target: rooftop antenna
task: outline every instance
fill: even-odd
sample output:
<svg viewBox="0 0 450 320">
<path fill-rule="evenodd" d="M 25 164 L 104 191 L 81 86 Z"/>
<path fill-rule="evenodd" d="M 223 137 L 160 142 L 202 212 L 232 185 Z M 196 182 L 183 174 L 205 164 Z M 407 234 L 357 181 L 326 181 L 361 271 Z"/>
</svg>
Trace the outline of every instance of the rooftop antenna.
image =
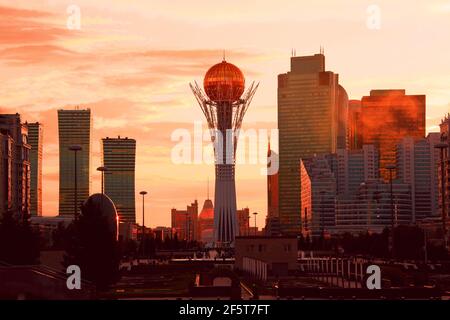
<svg viewBox="0 0 450 320">
<path fill-rule="evenodd" d="M 226 61 L 225 50 L 223 50 L 223 61 Z"/>
<path fill-rule="evenodd" d="M 324 47 L 322 46 L 320 46 L 320 54 L 322 54 L 323 56 L 324 52 Z"/>
<path fill-rule="evenodd" d="M 209 200 L 209 175 L 207 178 L 207 200 Z"/>
</svg>

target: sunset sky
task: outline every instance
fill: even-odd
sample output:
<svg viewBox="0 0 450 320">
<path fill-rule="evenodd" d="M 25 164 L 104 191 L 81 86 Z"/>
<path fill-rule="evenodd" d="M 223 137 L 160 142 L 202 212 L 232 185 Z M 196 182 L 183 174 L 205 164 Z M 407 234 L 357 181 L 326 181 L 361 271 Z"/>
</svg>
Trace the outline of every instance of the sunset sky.
<svg viewBox="0 0 450 320">
<path fill-rule="evenodd" d="M 147 189 L 146 220 L 151 226 L 170 225 L 170 208 L 182 209 L 197 197 L 201 207 L 206 196 L 206 181 L 209 176 L 211 183 L 210 194 L 213 195 L 214 166 L 210 165 L 177 165 L 171 162 L 171 151 L 175 143 L 171 141 L 171 133 L 178 128 L 193 129 L 194 121 L 205 121 L 188 84 L 193 81 L 202 82 L 204 74 L 211 65 L 221 61 L 224 49 L 228 61 L 237 65 L 243 70 L 247 80 L 261 83 L 244 121 L 244 128 L 276 128 L 277 75 L 288 71 L 292 47 L 299 56 L 318 53 L 320 46 L 324 46 L 327 69 L 340 74 L 340 81 L 352 99 L 359 99 L 373 89 L 404 88 L 408 94 L 427 94 L 427 131 L 436 131 L 438 122 L 450 108 L 450 1 L 310 1 L 288 0 L 272 1 L 216 0 L 212 1 L 154 0 L 50 0 L 0 1 L 0 113 L 21 113 L 24 121 L 40 121 L 44 124 L 43 194 L 43 215 L 56 215 L 58 204 L 58 160 L 57 109 L 78 106 L 91 108 L 94 120 L 92 170 L 101 165 L 100 152 L 100 137 L 128 136 L 137 139 L 137 160 L 136 191 Z M 263 226 L 266 210 L 266 178 L 259 173 L 262 165 L 246 164 L 237 167 L 238 208 L 247 207 L 258 212 L 258 225 Z M 81 30 L 67 29 L 68 8 L 72 3 L 81 9 Z M 380 30 L 367 27 L 368 7 L 373 4 L 378 5 L 381 15 Z M 92 193 L 100 190 L 100 176 L 93 170 Z M 139 200 L 137 210 L 138 223 L 142 220 Z"/>
</svg>

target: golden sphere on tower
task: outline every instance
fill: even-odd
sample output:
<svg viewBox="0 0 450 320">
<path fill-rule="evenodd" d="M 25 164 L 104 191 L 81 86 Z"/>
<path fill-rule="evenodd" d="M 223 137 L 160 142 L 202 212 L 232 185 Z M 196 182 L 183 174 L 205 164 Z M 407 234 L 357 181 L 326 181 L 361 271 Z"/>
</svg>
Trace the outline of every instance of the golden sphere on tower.
<svg viewBox="0 0 450 320">
<path fill-rule="evenodd" d="M 233 64 L 229 63 L 224 60 L 224 61 L 213 66 L 208 70 L 204 78 L 204 88 L 209 99 L 215 102 L 233 102 L 239 100 L 244 91 L 245 85 L 245 79 L 241 70 Z"/>
</svg>

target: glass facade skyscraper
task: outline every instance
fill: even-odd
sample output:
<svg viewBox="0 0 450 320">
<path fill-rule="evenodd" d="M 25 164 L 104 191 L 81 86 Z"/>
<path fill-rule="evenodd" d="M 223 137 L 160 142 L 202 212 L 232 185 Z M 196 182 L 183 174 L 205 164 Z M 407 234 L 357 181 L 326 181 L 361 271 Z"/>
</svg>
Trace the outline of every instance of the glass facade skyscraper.
<svg viewBox="0 0 450 320">
<path fill-rule="evenodd" d="M 117 138 L 106 138 L 102 139 L 102 149 L 103 165 L 106 169 L 104 176 L 104 192 L 114 203 L 117 209 L 120 221 L 125 222 L 136 223 L 135 192 L 135 170 L 136 148 L 136 140 L 127 138 Z"/>
<path fill-rule="evenodd" d="M 380 176 L 386 181 L 390 180 L 387 165 L 395 165 L 396 159 L 396 147 L 398 142 L 404 137 L 409 136 L 417 140 L 425 137 L 425 109 L 426 99 L 425 95 L 406 95 L 404 90 L 371 90 L 370 96 L 364 96 L 361 101 L 361 122 L 362 128 L 361 132 L 363 144 L 373 144 L 378 148 L 380 160 Z"/>
<path fill-rule="evenodd" d="M 60 171 L 59 182 L 59 215 L 74 215 L 75 189 L 75 153 L 77 158 L 77 164 L 76 168 L 77 174 L 77 200 L 79 204 L 77 207 L 89 197 L 91 184 L 90 175 L 91 143 L 92 118 L 90 109 L 76 109 L 72 110 L 58 110 L 59 155 L 59 167 Z M 76 152 L 68 149 L 75 145 L 81 147 L 81 150 Z"/>
<path fill-rule="evenodd" d="M 329 71 L 325 71 L 325 57 L 322 53 L 311 56 L 291 57 L 291 71 L 278 75 L 278 117 L 279 139 L 279 213 L 281 233 L 297 235 L 301 230 L 300 167 L 300 159 L 309 158 L 315 155 L 335 153 L 338 147 L 347 144 L 345 136 L 347 130 L 341 126 L 346 126 L 345 116 L 348 100 L 344 88 L 339 85 L 338 75 Z"/>
</svg>

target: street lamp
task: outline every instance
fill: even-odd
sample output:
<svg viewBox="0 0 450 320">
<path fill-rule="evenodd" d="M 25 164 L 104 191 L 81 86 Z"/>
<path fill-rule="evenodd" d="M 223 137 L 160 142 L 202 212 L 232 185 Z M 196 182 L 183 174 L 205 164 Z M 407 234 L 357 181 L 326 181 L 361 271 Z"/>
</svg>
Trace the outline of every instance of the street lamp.
<svg viewBox="0 0 450 320">
<path fill-rule="evenodd" d="M 145 210 L 144 206 L 145 202 L 145 196 L 147 193 L 146 191 L 142 191 L 141 190 L 140 195 L 142 195 L 142 240 L 141 238 L 142 244 L 142 254 L 144 258 L 145 253 L 144 248 L 145 244 L 144 240 L 145 230 L 145 219 L 144 214 Z"/>
<path fill-rule="evenodd" d="M 386 169 L 389 170 L 390 193 L 390 201 L 391 221 L 390 246 L 392 257 L 395 257 L 394 242 L 394 232 L 395 224 L 394 220 L 395 220 L 394 216 L 394 212 L 393 191 L 393 176 L 392 172 L 396 169 L 395 165 L 390 164 L 386 166 Z"/>
<path fill-rule="evenodd" d="M 82 147 L 78 145 L 73 145 L 68 147 L 68 150 L 74 152 L 74 218 L 77 219 L 78 215 L 78 187 L 77 160 L 77 153 L 82 150 Z"/>
<path fill-rule="evenodd" d="M 446 215 L 446 208 L 445 181 L 445 171 L 444 154 L 447 148 L 449 147 L 448 144 L 449 143 L 441 142 L 435 145 L 435 149 L 436 148 L 440 150 L 440 161 L 441 173 L 440 171 L 441 177 L 441 204 L 442 208 L 441 212 L 442 218 L 442 225 L 444 241 L 444 246 L 446 249 L 448 245 L 447 242 L 447 236 Z"/>
<path fill-rule="evenodd" d="M 104 175 L 107 170 L 108 172 L 108 168 L 103 166 L 97 168 L 97 171 L 101 172 L 101 193 L 104 194 Z"/>
<path fill-rule="evenodd" d="M 255 237 L 257 234 L 257 228 L 256 217 L 258 213 L 256 212 L 253 213 L 254 217 L 254 223 L 255 233 Z"/>
</svg>

